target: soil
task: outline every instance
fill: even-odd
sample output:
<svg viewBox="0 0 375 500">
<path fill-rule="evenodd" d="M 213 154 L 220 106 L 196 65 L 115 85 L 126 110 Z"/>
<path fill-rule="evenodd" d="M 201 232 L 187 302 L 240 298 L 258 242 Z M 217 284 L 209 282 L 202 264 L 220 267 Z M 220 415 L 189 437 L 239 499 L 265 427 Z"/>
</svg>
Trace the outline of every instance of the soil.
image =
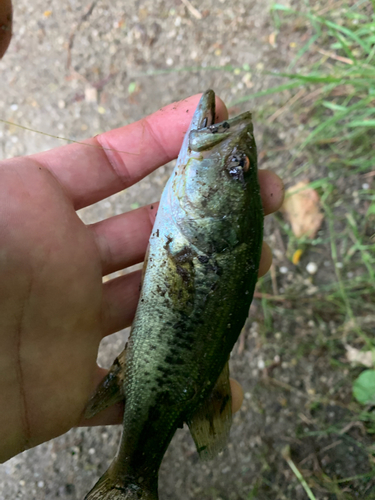
<svg viewBox="0 0 375 500">
<path fill-rule="evenodd" d="M 229 106 L 231 115 L 249 109 L 253 110 L 261 168 L 269 168 L 281 175 L 287 184 L 295 181 L 296 163 L 290 165 L 290 149 L 297 138 L 305 135 L 304 118 L 286 112 L 278 121 L 266 120 L 289 99 L 287 94 L 235 104 L 239 98 L 265 89 L 280 81 L 266 72 L 285 69 L 296 53 L 296 48 L 306 33 L 298 28 L 281 31 L 274 42 L 275 29 L 270 11 L 271 0 L 259 1 L 191 0 L 202 19 L 179 0 L 144 0 L 79 2 L 72 0 L 50 2 L 19 0 L 14 6 L 14 33 L 10 48 L 0 64 L 0 118 L 27 127 L 78 141 L 137 120 L 169 103 L 212 87 Z M 287 240 L 279 231 L 279 215 L 266 218 L 265 238 L 274 249 L 274 272 L 279 293 L 294 289 L 294 299 L 273 303 L 270 320 L 260 298 L 255 299 L 241 341 L 234 349 L 231 361 L 231 374 L 243 385 L 245 397 L 241 410 L 235 415 L 230 440 L 225 451 L 212 462 L 200 462 L 187 428 L 177 432 L 165 456 L 160 473 L 160 499 L 190 500 L 307 499 L 306 492 L 281 453 L 288 445 L 291 458 L 301 471 L 318 499 L 375 498 L 375 481 L 367 478 L 340 483 L 340 479 L 371 473 L 373 467 L 365 448 L 374 444 L 363 423 L 353 419 L 351 387 L 342 344 L 337 344 L 337 319 L 335 309 L 322 309 L 318 301 L 298 302 L 298 293 L 314 296 L 316 283 L 331 283 L 335 274 L 327 245 L 304 255 L 300 268 L 293 267 L 286 255 Z M 80 500 L 108 466 L 116 452 L 121 432 L 121 427 L 76 428 L 60 437 L 17 456 L 0 467 L 0 500 Z M 80 212 L 85 222 L 94 222 L 157 200 L 170 172 L 171 165 L 162 168 L 132 188 Z M 21 129 L 13 125 L 0 124 L 1 156 L 5 158 L 32 153 L 62 145 L 62 140 Z M 124 331 L 104 339 L 99 358 L 102 365 L 109 366 L 123 346 L 128 332 Z M 311 259 L 321 268 L 313 281 L 304 268 Z M 312 179 L 326 175 L 323 167 L 318 167 L 308 175 Z M 271 287 L 269 279 L 263 285 L 266 292 Z"/>
</svg>

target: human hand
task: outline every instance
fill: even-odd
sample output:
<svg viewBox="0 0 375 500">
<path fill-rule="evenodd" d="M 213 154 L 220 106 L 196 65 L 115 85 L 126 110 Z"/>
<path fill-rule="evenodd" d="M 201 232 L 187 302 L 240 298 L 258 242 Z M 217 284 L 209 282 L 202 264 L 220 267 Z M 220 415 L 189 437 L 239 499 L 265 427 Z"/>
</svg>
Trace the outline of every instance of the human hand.
<svg viewBox="0 0 375 500">
<path fill-rule="evenodd" d="M 103 337 L 131 325 L 139 295 L 140 272 L 136 272 L 102 283 L 102 277 L 142 261 L 156 213 L 157 203 L 87 226 L 78 217 L 76 210 L 96 202 L 132 185 L 161 165 L 176 157 L 200 96 L 198 95 L 161 109 L 149 117 L 128 126 L 102 134 L 85 142 L 90 145 L 74 144 L 31 156 L 0 162 L 0 408 L 0 462 L 18 453 L 61 434 L 82 423 L 82 415 L 89 396 L 107 371 L 96 365 L 99 343 Z M 282 202 L 283 188 L 280 180 L 273 172 L 259 171 L 259 177 L 265 214 L 276 210 Z M 122 414 L 121 406 L 117 405 L 94 417 L 90 424 L 120 423 Z M 265 244 L 260 265 L 260 276 L 267 271 L 271 262 L 271 251 Z M 232 386 L 234 411 L 241 405 L 241 389 L 234 381 Z M 227 113 L 224 104 L 217 98 L 218 121 L 226 119 Z"/>
</svg>

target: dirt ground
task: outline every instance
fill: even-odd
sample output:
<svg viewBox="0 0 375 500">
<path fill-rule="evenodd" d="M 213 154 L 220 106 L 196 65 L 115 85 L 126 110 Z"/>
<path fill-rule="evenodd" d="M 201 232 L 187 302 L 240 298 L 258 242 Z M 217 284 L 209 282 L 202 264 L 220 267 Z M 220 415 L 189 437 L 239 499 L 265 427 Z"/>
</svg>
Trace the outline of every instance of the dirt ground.
<svg viewBox="0 0 375 500">
<path fill-rule="evenodd" d="M 10 49 L 0 64 L 0 118 L 26 127 L 77 140 L 132 122 L 175 100 L 211 88 L 229 105 L 232 115 L 250 108 L 253 112 L 261 168 L 273 169 L 290 184 L 295 175 L 286 149 L 305 131 L 302 118 L 285 114 L 277 124 L 262 119 L 278 109 L 280 97 L 264 98 L 241 105 L 234 102 L 242 96 L 265 89 L 277 81 L 265 72 L 283 70 L 295 55 L 294 43 L 299 42 L 300 32 L 284 30 L 272 44 L 272 34 L 275 30 L 270 13 L 271 1 L 240 0 L 236 1 L 208 0 L 185 2 L 178 0 L 79 1 L 71 0 L 47 2 L 20 0 L 15 5 L 14 34 Z M 337 480 L 370 473 L 374 468 L 364 447 L 374 445 L 373 439 L 351 413 L 351 386 L 344 381 L 350 367 L 343 366 L 344 347 L 336 345 L 337 320 L 335 312 L 317 302 L 291 300 L 272 304 L 272 329 L 261 299 L 255 299 L 245 331 L 231 358 L 231 374 L 243 384 L 245 396 L 242 408 L 235 416 L 228 448 L 215 461 L 200 463 L 187 429 L 178 430 L 167 452 L 160 471 L 160 499 L 190 500 L 307 499 L 307 494 L 283 457 L 282 450 L 289 445 L 292 458 L 312 486 L 317 499 L 375 498 L 375 482 L 354 480 L 341 485 Z M 121 427 L 101 427 L 89 429 L 74 429 L 60 437 L 17 456 L 0 467 L 0 500 L 80 500 L 106 468 L 116 453 Z M 315 282 L 304 269 L 309 260 L 319 264 L 318 282 L 329 284 L 334 278 L 333 266 L 327 245 L 311 251 L 297 270 L 286 257 L 286 242 L 275 216 L 266 220 L 265 238 L 274 249 L 274 277 L 280 294 L 293 288 L 295 297 L 314 295 Z M 166 166 L 130 189 L 80 212 L 84 220 L 91 222 L 130 210 L 158 199 L 171 167 Z M 32 153 L 62 145 L 62 140 L 21 129 L 13 125 L 0 124 L 1 154 L 3 158 Z M 100 352 L 100 362 L 107 367 L 125 343 L 126 330 L 104 340 Z M 323 477 L 333 484 L 330 492 L 315 479 Z M 324 165 L 309 173 L 312 180 L 322 175 Z M 270 278 L 262 283 L 262 291 L 269 292 Z M 186 6 L 193 4 L 198 12 Z"/>
</svg>

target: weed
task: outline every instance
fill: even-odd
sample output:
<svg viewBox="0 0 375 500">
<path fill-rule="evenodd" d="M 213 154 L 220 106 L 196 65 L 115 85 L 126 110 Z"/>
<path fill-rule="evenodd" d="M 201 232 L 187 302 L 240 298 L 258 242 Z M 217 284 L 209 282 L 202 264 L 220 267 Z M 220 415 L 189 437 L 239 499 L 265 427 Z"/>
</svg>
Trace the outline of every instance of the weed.
<svg viewBox="0 0 375 500">
<path fill-rule="evenodd" d="M 279 295 L 273 293 L 271 278 L 264 278 L 259 289 L 267 331 L 280 321 L 280 315 L 286 317 L 288 307 L 297 316 L 307 317 L 307 310 L 312 311 L 313 323 L 320 324 L 320 334 L 313 343 L 308 337 L 295 346 L 286 340 L 290 355 L 302 363 L 314 349 L 322 352 L 332 368 L 327 394 L 317 394 L 310 398 L 310 413 L 314 415 L 314 429 L 299 435 L 299 439 L 312 439 L 315 464 L 308 486 L 297 461 L 291 459 L 290 451 L 283 455 L 309 498 L 315 498 L 314 494 L 340 499 L 352 498 L 351 492 L 374 495 L 374 416 L 370 405 L 364 410 L 353 402 L 349 390 L 353 383 L 357 394 L 360 388 L 358 380 L 361 370 L 349 370 L 344 355 L 343 344 L 350 343 L 375 352 L 375 237 L 375 173 L 374 154 L 375 132 L 375 2 L 335 2 L 333 6 L 305 1 L 303 11 L 298 11 L 277 3 L 272 8 L 276 29 L 281 33 L 302 33 L 300 47 L 286 72 L 271 75 L 281 78 L 280 84 L 233 101 L 231 106 L 274 94 L 285 94 L 285 104 L 271 113 L 259 113 L 264 125 L 276 127 L 288 120 L 296 127 L 302 125 L 298 120 L 304 117 L 304 128 L 283 150 L 290 151 L 288 162 L 281 174 L 291 181 L 296 177 L 308 174 L 311 186 L 319 192 L 326 222 L 315 240 L 297 239 L 280 216 L 274 217 L 274 225 L 292 248 L 308 248 L 307 253 L 329 265 L 312 279 L 302 268 L 294 267 L 294 279 L 289 281 L 286 275 L 277 275 Z M 338 460 L 336 469 L 328 466 L 319 454 L 322 450 L 319 442 L 334 435 L 343 437 L 333 445 L 342 447 L 343 451 L 352 449 L 352 465 L 341 466 Z M 301 397 L 300 391 L 279 380 L 278 386 Z M 324 448 L 328 456 L 336 457 L 330 444 Z M 358 422 L 363 426 L 361 432 L 352 431 Z M 329 413 L 333 413 L 333 422 L 326 422 Z M 366 394 L 374 392 L 372 387 L 366 387 Z M 317 391 L 322 391 L 322 385 L 316 384 Z M 329 407 L 340 409 L 337 414 Z"/>
</svg>

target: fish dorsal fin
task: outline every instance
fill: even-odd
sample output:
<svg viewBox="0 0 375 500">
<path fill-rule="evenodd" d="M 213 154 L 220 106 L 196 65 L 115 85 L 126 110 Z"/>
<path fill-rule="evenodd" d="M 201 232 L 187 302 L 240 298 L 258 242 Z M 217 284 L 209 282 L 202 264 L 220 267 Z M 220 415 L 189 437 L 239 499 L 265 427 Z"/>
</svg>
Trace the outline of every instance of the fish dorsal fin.
<svg viewBox="0 0 375 500">
<path fill-rule="evenodd" d="M 119 356 L 114 361 L 110 370 L 106 376 L 101 382 L 87 404 L 84 415 L 86 419 L 90 419 L 103 410 L 125 399 L 124 392 L 125 362 L 127 345 Z"/>
<path fill-rule="evenodd" d="M 193 415 L 188 422 L 189 428 L 201 459 L 208 459 L 213 457 L 224 448 L 230 431 L 232 416 L 231 391 L 229 379 L 229 364 L 227 362 L 215 385 L 211 394 L 207 400 L 199 408 Z"/>
</svg>

